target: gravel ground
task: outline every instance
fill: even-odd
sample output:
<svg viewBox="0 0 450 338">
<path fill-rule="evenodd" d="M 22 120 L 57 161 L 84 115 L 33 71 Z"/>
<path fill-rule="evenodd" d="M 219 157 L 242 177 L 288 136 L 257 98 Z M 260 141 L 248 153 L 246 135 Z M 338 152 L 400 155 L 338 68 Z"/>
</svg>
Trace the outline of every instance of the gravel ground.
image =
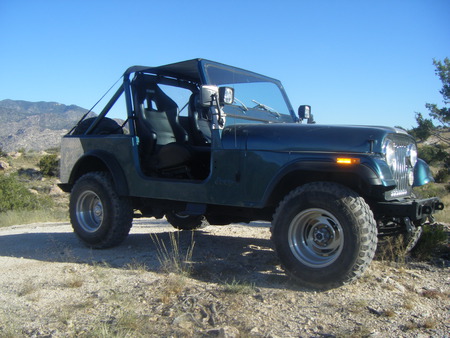
<svg viewBox="0 0 450 338">
<path fill-rule="evenodd" d="M 165 220 L 141 219 L 135 221 L 129 237 L 120 247 L 104 250 L 91 250 L 77 240 L 68 223 L 44 223 L 0 228 L 0 337 L 145 337 L 149 336 L 244 337 L 441 337 L 450 336 L 450 269 L 447 264 L 438 265 L 419 262 L 399 263 L 376 260 L 359 280 L 349 285 L 323 292 L 299 288 L 282 271 L 270 240 L 270 232 L 268 223 L 236 224 L 219 227 L 209 227 L 193 233 L 175 232 Z M 186 257 L 190 258 L 187 265 L 164 261 L 164 257 Z M 176 238 L 177 247 L 173 249 L 170 238 Z M 160 254 L 164 251 L 163 242 L 169 255 Z"/>
</svg>

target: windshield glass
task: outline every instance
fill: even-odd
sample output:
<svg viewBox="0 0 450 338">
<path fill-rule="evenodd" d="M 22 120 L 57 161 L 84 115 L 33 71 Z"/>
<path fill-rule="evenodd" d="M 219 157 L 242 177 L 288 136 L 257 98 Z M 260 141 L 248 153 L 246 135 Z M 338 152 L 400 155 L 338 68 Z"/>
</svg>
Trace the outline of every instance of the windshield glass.
<svg viewBox="0 0 450 338">
<path fill-rule="evenodd" d="M 239 69 L 222 65 L 205 63 L 204 67 L 207 84 L 211 84 L 219 86 L 225 86 L 234 88 L 235 102 L 231 105 L 225 105 L 224 110 L 226 114 L 226 125 L 246 123 L 280 123 L 295 122 L 295 117 L 292 108 L 285 94 L 279 81 L 254 73 Z"/>
</svg>

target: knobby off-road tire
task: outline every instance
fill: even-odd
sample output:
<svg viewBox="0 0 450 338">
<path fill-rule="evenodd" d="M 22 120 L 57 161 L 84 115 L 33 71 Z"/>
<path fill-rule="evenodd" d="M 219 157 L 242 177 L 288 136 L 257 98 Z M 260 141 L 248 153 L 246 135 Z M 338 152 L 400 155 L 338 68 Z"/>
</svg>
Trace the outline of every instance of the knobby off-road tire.
<svg viewBox="0 0 450 338">
<path fill-rule="evenodd" d="M 377 229 L 373 214 L 366 202 L 354 191 L 344 186 L 328 182 L 315 182 L 299 187 L 288 194 L 280 203 L 274 215 L 272 226 L 272 238 L 278 255 L 285 270 L 300 284 L 309 288 L 324 289 L 329 289 L 349 282 L 360 276 L 373 259 L 377 244 Z"/>
<path fill-rule="evenodd" d="M 108 173 L 100 172 L 92 172 L 84 175 L 76 181 L 71 193 L 70 200 L 70 217 L 73 229 L 77 236 L 86 244 L 90 247 L 98 249 L 112 247 L 121 243 L 127 236 L 132 225 L 133 211 L 131 203 L 129 199 L 125 197 L 120 197 L 115 191 L 111 177 Z"/>
<path fill-rule="evenodd" d="M 181 230 L 194 230 L 198 229 L 203 228 L 209 225 L 208 221 L 206 219 L 203 215 L 196 215 L 198 216 L 190 215 L 183 215 L 174 211 L 166 213 L 166 218 L 169 223 L 175 228 Z"/>
</svg>

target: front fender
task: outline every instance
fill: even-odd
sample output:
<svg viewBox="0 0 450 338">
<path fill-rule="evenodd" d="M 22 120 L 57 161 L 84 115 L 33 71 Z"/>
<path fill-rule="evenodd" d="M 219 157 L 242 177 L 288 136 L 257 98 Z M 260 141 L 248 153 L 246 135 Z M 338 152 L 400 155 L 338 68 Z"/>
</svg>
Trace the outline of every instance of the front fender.
<svg viewBox="0 0 450 338">
<path fill-rule="evenodd" d="M 421 159 L 418 159 L 418 161 L 415 166 L 414 169 L 414 180 L 413 187 L 423 186 L 423 185 L 434 182 L 434 178 L 433 177 L 430 169 L 427 163 Z"/>
<path fill-rule="evenodd" d="M 373 160 L 364 157 L 360 157 L 362 163 L 348 166 L 341 166 L 336 163 L 334 157 L 330 156 L 329 158 L 296 160 L 287 165 L 279 170 L 267 187 L 263 199 L 263 205 L 270 204 L 273 199 L 277 200 L 282 195 L 286 193 L 286 189 L 292 190 L 293 185 L 299 185 L 320 180 L 332 180 L 348 186 L 356 190 L 369 194 L 379 194 L 387 190 L 391 187 L 380 172 L 380 169 Z"/>
</svg>

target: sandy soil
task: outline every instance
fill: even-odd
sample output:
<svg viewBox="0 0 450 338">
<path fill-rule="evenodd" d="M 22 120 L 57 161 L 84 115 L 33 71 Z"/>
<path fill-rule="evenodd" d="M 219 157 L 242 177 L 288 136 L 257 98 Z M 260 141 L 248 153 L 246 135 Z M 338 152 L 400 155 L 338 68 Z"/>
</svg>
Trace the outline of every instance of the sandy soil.
<svg viewBox="0 0 450 338">
<path fill-rule="evenodd" d="M 49 223 L 14 226 L 0 229 L 0 336 L 5 337 L 114 337 L 165 336 L 228 337 L 341 337 L 345 336 L 364 337 L 439 337 L 450 336 L 450 273 L 448 266 L 417 262 L 397 263 L 376 260 L 358 281 L 337 289 L 321 292 L 299 288 L 282 271 L 270 240 L 270 232 L 268 223 L 237 224 L 220 227 L 209 227 L 193 233 L 175 232 L 165 220 L 141 219 L 135 221 L 130 235 L 120 247 L 104 250 L 91 250 L 78 241 L 68 223 Z M 177 239 L 176 256 L 184 257 L 191 248 L 193 253 L 187 265 L 177 270 L 174 264 L 161 264 L 161 243 L 173 254 L 170 237 Z"/>
</svg>

